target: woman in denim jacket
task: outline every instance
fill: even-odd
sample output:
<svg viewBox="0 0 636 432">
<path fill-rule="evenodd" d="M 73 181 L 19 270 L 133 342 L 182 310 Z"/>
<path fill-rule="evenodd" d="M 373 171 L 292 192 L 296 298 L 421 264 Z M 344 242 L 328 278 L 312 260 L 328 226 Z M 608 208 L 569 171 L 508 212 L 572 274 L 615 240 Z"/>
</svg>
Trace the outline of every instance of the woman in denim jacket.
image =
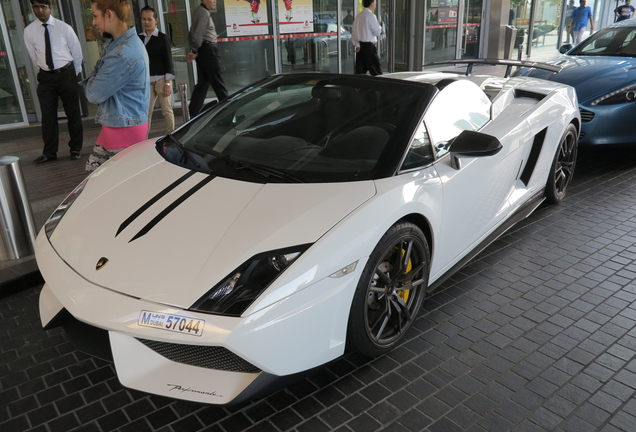
<svg viewBox="0 0 636 432">
<path fill-rule="evenodd" d="M 102 54 L 90 76 L 81 82 L 84 87 L 88 101 L 98 105 L 95 121 L 102 124 L 102 129 L 87 163 L 86 171 L 93 171 L 110 158 L 122 150 L 146 138 L 150 92 L 149 81 L 149 63 L 146 49 L 137 35 L 134 27 L 129 28 L 132 21 L 131 7 L 127 0 L 97 0 L 92 2 L 93 24 L 104 37 L 113 39 L 104 45 Z"/>
</svg>

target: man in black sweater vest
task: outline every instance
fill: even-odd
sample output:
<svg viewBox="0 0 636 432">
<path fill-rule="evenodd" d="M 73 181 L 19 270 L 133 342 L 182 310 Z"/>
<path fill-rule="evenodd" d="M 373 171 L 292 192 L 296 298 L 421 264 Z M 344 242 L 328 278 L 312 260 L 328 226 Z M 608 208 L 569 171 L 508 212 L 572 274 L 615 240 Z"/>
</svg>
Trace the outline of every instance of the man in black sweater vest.
<svg viewBox="0 0 636 432">
<path fill-rule="evenodd" d="M 148 118 L 148 130 L 150 134 L 151 119 L 156 100 L 159 98 L 160 103 L 165 122 L 165 133 L 167 134 L 173 131 L 175 127 L 174 115 L 171 104 L 172 80 L 175 78 L 169 40 L 165 33 L 159 32 L 156 26 L 157 22 L 156 12 L 152 7 L 148 6 L 141 9 L 141 19 L 144 30 L 139 36 L 146 47 L 149 59 L 150 68 L 149 72 L 150 76 L 150 102 Z"/>
</svg>

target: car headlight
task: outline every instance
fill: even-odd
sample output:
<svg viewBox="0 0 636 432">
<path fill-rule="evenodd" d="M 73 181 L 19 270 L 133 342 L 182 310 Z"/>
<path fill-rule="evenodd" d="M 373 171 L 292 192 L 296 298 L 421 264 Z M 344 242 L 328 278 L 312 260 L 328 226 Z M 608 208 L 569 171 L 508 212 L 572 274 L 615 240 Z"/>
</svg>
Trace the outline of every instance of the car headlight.
<svg viewBox="0 0 636 432">
<path fill-rule="evenodd" d="M 256 255 L 248 260 L 230 274 L 221 282 L 215 286 L 195 303 L 189 310 L 199 312 L 209 313 L 239 317 L 259 295 L 303 253 L 309 248 L 310 244 L 272 251 Z"/>
<path fill-rule="evenodd" d="M 56 209 L 49 218 L 44 225 L 45 234 L 49 239 L 62 218 L 71 206 L 81 193 L 88 181 L 91 176 L 89 175 L 72 191 Z"/>
<path fill-rule="evenodd" d="M 598 105 L 609 105 L 626 103 L 636 101 L 636 85 L 630 85 L 632 86 L 625 87 L 614 92 L 608 94 L 592 102 L 591 105 L 595 106 Z"/>
</svg>

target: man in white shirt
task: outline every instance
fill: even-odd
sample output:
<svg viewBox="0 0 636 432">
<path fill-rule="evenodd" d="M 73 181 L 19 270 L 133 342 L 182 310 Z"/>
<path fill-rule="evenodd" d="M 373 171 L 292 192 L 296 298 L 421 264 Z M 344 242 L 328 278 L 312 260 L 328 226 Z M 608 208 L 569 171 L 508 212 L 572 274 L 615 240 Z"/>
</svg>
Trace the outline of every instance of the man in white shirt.
<svg viewBox="0 0 636 432">
<path fill-rule="evenodd" d="M 58 121 L 57 117 L 58 99 L 61 98 L 67 117 L 70 136 L 69 144 L 71 160 L 79 160 L 83 142 L 83 131 L 79 101 L 79 86 L 77 76 L 81 73 L 83 56 L 78 38 L 71 27 L 65 23 L 51 16 L 50 0 L 30 0 L 35 15 L 38 19 L 25 28 L 24 39 L 28 54 L 40 70 L 37 76 L 38 84 L 37 91 L 42 113 L 42 135 L 44 143 L 43 154 L 33 161 L 38 164 L 56 160 L 59 141 Z"/>
<path fill-rule="evenodd" d="M 376 6 L 375 0 L 363 0 L 363 6 L 366 8 L 356 16 L 353 24 L 351 40 L 355 47 L 356 57 L 356 74 L 366 74 L 368 72 L 374 76 L 382 74 L 379 58 L 376 45 L 377 37 L 381 34 L 382 30 L 374 13 Z"/>
</svg>

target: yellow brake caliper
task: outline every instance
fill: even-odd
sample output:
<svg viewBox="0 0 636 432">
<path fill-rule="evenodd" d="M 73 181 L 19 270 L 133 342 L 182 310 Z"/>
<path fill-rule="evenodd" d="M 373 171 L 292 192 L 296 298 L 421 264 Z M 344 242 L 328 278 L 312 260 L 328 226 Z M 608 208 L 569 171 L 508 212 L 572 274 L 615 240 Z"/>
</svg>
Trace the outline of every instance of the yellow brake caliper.
<svg viewBox="0 0 636 432">
<path fill-rule="evenodd" d="M 409 297 L 410 292 L 411 291 L 406 289 L 404 290 L 397 291 L 397 295 L 406 303 Z M 411 271 L 412 267 L 411 259 L 409 257 L 409 259 L 406 270 L 405 270 L 404 274 L 406 274 Z M 406 252 L 403 248 L 402 251 L 402 256 L 404 256 Z"/>
</svg>

